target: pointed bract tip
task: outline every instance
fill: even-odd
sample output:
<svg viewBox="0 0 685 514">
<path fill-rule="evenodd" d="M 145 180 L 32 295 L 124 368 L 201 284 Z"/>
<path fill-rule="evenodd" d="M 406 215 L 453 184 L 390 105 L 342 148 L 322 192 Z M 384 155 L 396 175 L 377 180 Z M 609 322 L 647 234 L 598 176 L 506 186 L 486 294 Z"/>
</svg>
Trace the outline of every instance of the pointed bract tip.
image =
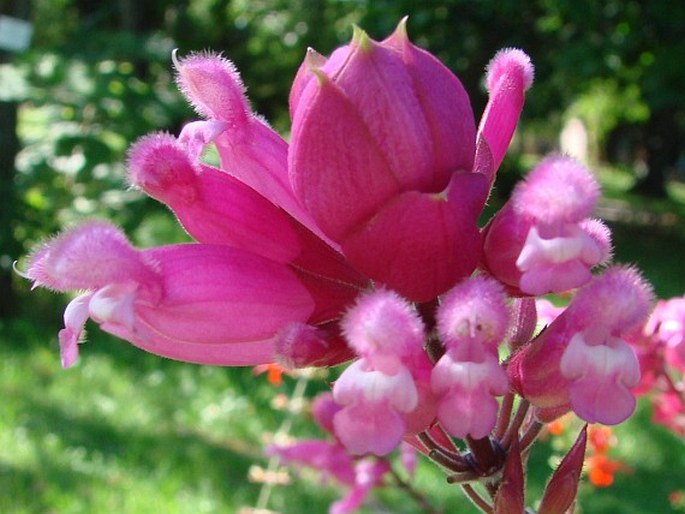
<svg viewBox="0 0 685 514">
<path fill-rule="evenodd" d="M 525 481 L 522 461 L 519 446 L 518 437 L 515 437 L 508 451 L 503 472 L 502 481 L 497 492 L 495 499 L 495 511 L 499 514 L 520 514 L 524 512 L 524 489 Z"/>
<path fill-rule="evenodd" d="M 329 83 L 330 82 L 328 77 L 327 76 L 321 69 L 318 68 L 314 68 L 310 70 L 316 79 L 319 86 L 324 86 L 324 85 Z"/>
<path fill-rule="evenodd" d="M 524 91 L 530 88 L 533 82 L 534 76 L 534 67 L 529 56 L 524 51 L 514 48 L 506 48 L 497 52 L 486 68 L 486 86 L 488 91 L 492 93 L 500 79 L 506 76 L 515 77 L 521 80 L 522 86 Z"/>
<path fill-rule="evenodd" d="M 408 35 L 407 26 L 409 16 L 404 16 L 399 22 L 396 28 L 391 37 L 398 39 L 400 41 L 408 41 L 409 39 Z"/>
<path fill-rule="evenodd" d="M 304 62 L 308 70 L 312 71 L 319 68 L 324 65 L 326 61 L 326 57 L 321 54 L 311 47 L 308 47 L 306 51 Z"/>
<path fill-rule="evenodd" d="M 353 35 L 352 39 L 351 44 L 358 47 L 361 51 L 365 53 L 369 53 L 373 48 L 373 42 L 365 31 L 355 24 L 353 27 Z"/>
<path fill-rule="evenodd" d="M 587 438 L 587 425 L 585 425 L 574 444 L 556 469 L 547 485 L 538 510 L 538 514 L 556 514 L 568 512 L 576 497 L 582 468 L 584 460 Z"/>
</svg>

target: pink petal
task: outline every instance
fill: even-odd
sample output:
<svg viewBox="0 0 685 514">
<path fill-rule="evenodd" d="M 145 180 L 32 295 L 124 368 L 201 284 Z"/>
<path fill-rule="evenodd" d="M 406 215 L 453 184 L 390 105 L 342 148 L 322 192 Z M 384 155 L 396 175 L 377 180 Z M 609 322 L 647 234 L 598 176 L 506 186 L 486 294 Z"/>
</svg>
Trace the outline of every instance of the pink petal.
<svg viewBox="0 0 685 514">
<path fill-rule="evenodd" d="M 59 339 L 61 362 L 63 368 L 68 368 L 72 366 L 78 357 L 78 344 L 83 336 L 84 326 L 89 316 L 88 306 L 92 293 L 84 293 L 73 299 L 67 306 L 63 315 L 65 326 L 59 333 Z"/>
<path fill-rule="evenodd" d="M 377 214 L 342 242 L 343 252 L 354 266 L 374 280 L 384 284 L 412 301 L 427 301 L 446 291 L 459 280 L 472 272 L 480 259 L 481 249 L 481 238 L 476 226 L 477 210 L 472 207 L 472 202 L 477 204 L 484 196 L 487 186 L 486 180 L 481 174 L 455 174 L 446 193 L 439 195 L 415 192 L 403 193 L 384 206 Z"/>
<path fill-rule="evenodd" d="M 131 343 L 135 346 L 150 353 L 178 361 L 215 366 L 251 366 L 274 362 L 273 338 L 243 342 L 239 341 L 232 341 L 225 343 L 196 343 L 172 338 L 157 332 L 157 327 L 148 324 L 143 320 L 139 320 L 136 325 L 136 331 L 132 332 L 122 325 L 106 322 L 99 325 L 102 330 Z"/>
<path fill-rule="evenodd" d="M 288 322 L 306 320 L 313 310 L 314 304 L 310 295 L 297 278 L 287 267 L 259 256 L 225 246 L 205 245 L 176 245 L 145 250 L 144 254 L 157 262 L 163 279 L 164 296 L 160 302 L 149 302 L 139 298 L 135 306 L 138 319 L 170 339 L 195 343 L 218 344 L 234 341 L 238 342 L 271 338 Z"/>
<path fill-rule="evenodd" d="M 456 360 L 449 350 L 436 364 L 431 377 L 432 389 L 439 396 L 437 416 L 443 427 L 453 436 L 464 438 L 467 434 L 475 438 L 485 437 L 494 427 L 498 408 L 498 404 L 494 397 L 505 393 L 508 389 L 507 377 L 494 356 L 489 355 L 481 362 Z"/>
<path fill-rule="evenodd" d="M 346 407 L 337 413 L 334 418 L 334 424 L 336 435 L 348 451 L 354 455 L 362 455 L 370 453 L 380 456 L 386 455 L 396 448 L 401 442 L 405 427 L 401 416 L 384 402 L 379 403 L 360 403 Z"/>
<path fill-rule="evenodd" d="M 434 56 L 422 49 L 412 44 L 407 36 L 405 21 L 401 21 L 396 30 L 382 45 L 394 48 L 401 52 L 403 61 L 412 80 L 414 91 L 427 122 L 433 151 L 432 187 L 435 192 L 443 189 L 447 184 L 452 173 L 456 171 L 469 171 L 473 168 L 476 129 L 474 118 L 468 95 L 457 77 Z"/>
<path fill-rule="evenodd" d="M 295 193 L 325 233 L 337 242 L 358 224 L 373 214 L 378 207 L 399 191 L 399 185 L 364 122 L 344 93 L 328 79 L 319 74 L 316 82 L 311 84 L 305 92 L 293 122 L 289 159 L 290 177 Z"/>
<path fill-rule="evenodd" d="M 373 141 L 377 144 L 393 175 L 403 190 L 414 189 L 435 192 L 442 190 L 446 184 L 447 178 L 444 169 L 441 183 L 437 183 L 433 176 L 433 150 L 430 131 L 414 87 L 414 82 L 400 54 L 393 48 L 388 48 L 372 40 L 358 28 L 351 44 L 351 53 L 339 69 L 327 72 L 328 76 L 344 94 L 364 124 Z M 430 80 L 436 74 L 432 73 L 426 80 Z M 437 87 L 442 87 L 441 82 L 435 82 Z"/>
<path fill-rule="evenodd" d="M 288 175 L 288 144 L 262 120 L 253 116 L 244 126 L 235 127 L 220 134 L 214 142 L 220 157 L 222 170 L 234 176 L 274 204 L 280 207 L 317 235 L 322 236 L 322 232 L 314 221 L 311 214 L 307 212 L 293 192 Z"/>
<path fill-rule="evenodd" d="M 580 334 L 576 334 L 568 345 L 561 359 L 560 368 L 564 376 L 571 381 L 569 393 L 573 409 L 581 418 L 590 423 L 617 424 L 628 418 L 635 408 L 635 400 L 629 389 L 638 384 L 640 376 L 638 360 L 633 352 L 625 342 L 616 338 L 609 339 L 606 344 L 588 345 Z"/>
<path fill-rule="evenodd" d="M 401 366 L 395 374 L 386 374 L 380 371 L 367 370 L 369 363 L 363 358 L 352 363 L 341 375 L 334 385 L 333 392 L 335 401 L 342 405 L 361 403 L 386 403 L 388 407 L 404 413 L 410 412 L 416 408 L 418 401 L 418 393 L 412 377 L 407 368 Z"/>
<path fill-rule="evenodd" d="M 312 48 L 308 48 L 304 59 L 297 72 L 292 85 L 289 97 L 289 110 L 291 119 L 294 119 L 299 101 L 306 87 L 314 77 L 313 70 L 320 68 L 326 63 L 327 59 Z"/>
</svg>

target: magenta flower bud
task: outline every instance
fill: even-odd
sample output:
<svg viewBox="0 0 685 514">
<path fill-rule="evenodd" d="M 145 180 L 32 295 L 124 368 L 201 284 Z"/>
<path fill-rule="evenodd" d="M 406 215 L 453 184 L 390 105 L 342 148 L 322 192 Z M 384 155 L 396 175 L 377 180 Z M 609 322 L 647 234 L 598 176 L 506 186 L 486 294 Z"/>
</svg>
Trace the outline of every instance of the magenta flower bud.
<svg viewBox="0 0 685 514">
<path fill-rule="evenodd" d="M 528 297 L 514 299 L 512 303 L 512 325 L 507 338 L 507 342 L 510 349 L 515 350 L 530 341 L 534 334 L 538 321 L 538 310 L 535 299 Z"/>
<path fill-rule="evenodd" d="M 513 386 L 549 419 L 548 414 L 561 415 L 566 410 L 572 410 L 586 421 L 607 424 L 616 424 L 626 419 L 634 410 L 635 400 L 630 390 L 640 381 L 638 359 L 623 337 L 644 320 L 649 312 L 652 299 L 651 288 L 633 268 L 616 267 L 608 269 L 579 291 L 567 309 L 561 314 L 529 345 L 514 355 L 506 367 Z"/>
<path fill-rule="evenodd" d="M 332 366 L 355 358 L 355 353 L 347 344 L 333 323 L 329 323 L 319 326 L 298 322 L 294 322 L 285 326 L 276 336 L 274 342 L 274 360 L 287 369 L 294 369 L 315 366 Z"/>
<path fill-rule="evenodd" d="M 519 447 L 518 437 L 515 437 L 507 453 L 501 484 L 500 484 L 495 497 L 494 507 L 497 514 L 524 514 L 524 500 L 525 478 L 520 450 Z"/>
<path fill-rule="evenodd" d="M 306 322 L 315 311 L 315 299 L 296 274 L 285 265 L 245 251 L 225 246 L 192 244 L 167 246 L 142 251 L 134 249 L 117 229 L 107 223 L 92 222 L 66 232 L 49 242 L 31 258 L 26 275 L 36 284 L 62 291 L 87 290 L 70 304 L 65 313 L 65 328 L 59 335 L 64 365 L 73 364 L 86 319 L 90 316 L 104 330 L 124 339 L 145 350 L 174 359 L 218 365 L 248 365 L 273 361 L 273 338 L 282 327 L 295 321 Z"/>
<path fill-rule="evenodd" d="M 538 514 L 558 514 L 568 512 L 574 503 L 576 497 L 585 455 L 587 436 L 587 425 L 585 425 L 573 445 L 554 472 L 547 485 L 538 510 Z"/>
<path fill-rule="evenodd" d="M 476 228 L 477 217 L 487 195 L 488 183 L 482 174 L 472 172 L 475 149 L 475 126 L 468 98 L 457 78 L 429 54 L 411 45 L 401 25 L 393 36 L 379 44 L 357 29 L 351 44 L 338 50 L 322 65 L 319 58 L 309 57 L 306 64 L 311 70 L 308 79 L 299 74 L 291 99 L 293 118 L 289 171 L 295 193 L 326 235 L 339 244 L 350 262 L 371 278 L 385 284 L 411 300 L 425 301 L 446 290 L 460 278 L 471 273 L 480 254 L 480 237 Z"/>
<path fill-rule="evenodd" d="M 533 83 L 534 69 L 530 59 L 521 49 L 502 49 L 496 54 L 488 65 L 486 77 L 486 85 L 489 95 L 489 101 L 481 119 L 478 131 L 478 145 L 477 160 L 476 169 L 485 169 L 491 181 L 494 180 L 494 172 L 499 168 L 512 137 L 525 99 L 525 92 Z M 482 145 L 486 147 L 487 151 L 481 150 Z"/>
<path fill-rule="evenodd" d="M 545 159 L 533 169 L 523 182 L 517 186 L 510 200 L 489 223 L 485 230 L 483 266 L 492 274 L 511 288 L 513 292 L 537 295 L 577 288 L 591 279 L 591 268 L 607 261 L 612 256 L 609 230 L 598 220 L 592 220 L 588 218 L 599 196 L 599 185 L 589 171 L 574 161 L 565 157 L 553 156 Z"/>
</svg>

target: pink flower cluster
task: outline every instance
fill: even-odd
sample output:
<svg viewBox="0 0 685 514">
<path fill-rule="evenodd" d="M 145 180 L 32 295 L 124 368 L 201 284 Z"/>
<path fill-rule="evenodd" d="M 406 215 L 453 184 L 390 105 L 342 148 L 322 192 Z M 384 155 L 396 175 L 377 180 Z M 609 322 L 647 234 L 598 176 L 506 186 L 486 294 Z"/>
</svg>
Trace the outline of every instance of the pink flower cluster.
<svg viewBox="0 0 685 514">
<path fill-rule="evenodd" d="M 653 410 L 653 421 L 666 427 L 677 435 L 685 436 L 685 296 L 659 301 L 650 317 L 644 325 L 630 333 L 628 340 L 638 355 L 642 377 L 639 384 L 633 391 L 637 395 L 647 394 L 651 399 Z"/>
<path fill-rule="evenodd" d="M 391 475 L 391 468 L 386 460 L 370 456 L 357 457 L 350 454 L 337 436 L 334 427 L 334 420 L 341 407 L 334 400 L 330 393 L 322 393 L 314 399 L 312 406 L 312 415 L 317 425 L 331 437 L 327 440 L 309 439 L 290 444 L 273 444 L 266 448 L 267 456 L 278 456 L 282 463 L 307 467 L 317 470 L 323 479 L 332 479 L 349 489 L 345 497 L 330 505 L 329 514 L 345 514 L 353 512 L 358 508 L 372 489 L 383 485 L 386 478 Z M 408 445 L 402 445 L 402 464 L 408 475 L 413 475 L 416 463 L 415 451 Z"/>
<path fill-rule="evenodd" d="M 478 221 L 518 121 L 534 73 L 529 57 L 519 49 L 502 50 L 487 68 L 488 104 L 478 125 L 461 82 L 432 55 L 409 42 L 403 21 L 391 36 L 379 43 L 357 29 L 351 42 L 325 57 L 310 50 L 296 76 L 290 93 L 291 135 L 289 144 L 250 109 L 240 77 L 228 59 L 207 52 L 173 59 L 179 87 L 203 119 L 186 125 L 178 137 L 163 133 L 148 135 L 131 146 L 127 175 L 131 184 L 167 205 L 196 242 L 138 250 L 109 222 L 92 222 L 73 228 L 35 250 L 25 273 L 36 285 L 60 291 L 81 291 L 64 312 L 65 327 L 59 334 L 63 366 L 74 364 L 86 319 L 145 350 L 174 359 L 213 365 L 254 365 L 277 361 L 290 367 L 329 366 L 353 359 L 332 387 L 336 409 L 325 424 L 335 441 L 307 447 L 343 482 L 361 492 L 358 465 L 346 454 L 386 456 L 405 439 L 465 476 L 491 476 L 505 465 L 501 454 L 512 454 L 524 418 L 534 425 L 572 411 L 588 422 L 619 423 L 631 414 L 636 403 L 630 389 L 640 382 L 638 359 L 624 337 L 647 317 L 652 299 L 650 287 L 633 268 L 612 266 L 609 228 L 590 216 L 599 196 L 599 185 L 587 168 L 562 154 L 544 158 L 515 189 L 509 201 L 480 229 Z M 577 290 L 569 306 L 537 334 L 535 296 Z M 474 455 L 465 457 L 449 446 L 449 436 L 468 440 Z M 212 143 L 218 152 L 220 168 L 202 162 L 202 150 Z M 520 415 L 508 425 L 515 394 L 520 395 Z M 682 345 L 668 338 L 672 355 L 682 357 Z M 383 470 L 375 470 L 363 484 L 376 484 Z M 663 321 L 653 329 L 665 338 L 670 329 Z M 507 460 L 506 469 L 520 468 L 520 460 Z M 303 459 L 283 450 L 277 450 L 286 459 Z"/>
</svg>

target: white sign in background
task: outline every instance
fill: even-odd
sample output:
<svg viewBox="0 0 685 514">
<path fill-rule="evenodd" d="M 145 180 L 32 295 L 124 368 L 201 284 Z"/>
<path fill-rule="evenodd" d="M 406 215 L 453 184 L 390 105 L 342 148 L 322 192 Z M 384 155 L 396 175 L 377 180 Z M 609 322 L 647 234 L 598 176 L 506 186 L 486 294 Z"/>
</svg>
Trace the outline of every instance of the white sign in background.
<svg viewBox="0 0 685 514">
<path fill-rule="evenodd" d="M 29 45 L 33 30 L 32 24 L 25 20 L 8 16 L 0 15 L 0 49 L 12 52 L 19 52 L 25 50 Z"/>
</svg>

